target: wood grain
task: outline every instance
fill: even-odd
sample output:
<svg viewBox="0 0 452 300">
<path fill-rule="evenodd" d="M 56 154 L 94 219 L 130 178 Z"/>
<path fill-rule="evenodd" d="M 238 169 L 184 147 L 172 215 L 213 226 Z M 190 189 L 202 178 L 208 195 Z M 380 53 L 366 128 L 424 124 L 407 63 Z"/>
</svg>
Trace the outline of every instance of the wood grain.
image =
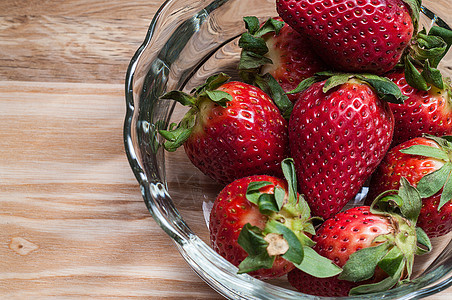
<svg viewBox="0 0 452 300">
<path fill-rule="evenodd" d="M 145 207 L 124 153 L 121 132 L 125 109 L 122 84 L 89 84 L 1 81 L 0 86 L 1 119 L 0 132 L 0 155 L 3 159 L 0 168 L 0 200 L 1 204 L 0 227 L 0 296 L 21 298 L 34 296 L 137 297 L 144 296 L 180 298 L 213 298 L 219 296 L 195 275 L 182 259 L 171 241 L 151 218 Z"/>
<path fill-rule="evenodd" d="M 140 298 L 147 299 L 222 299 L 217 293 L 195 275 L 179 254 L 172 241 L 159 227 L 146 210 L 136 181 L 127 162 L 122 141 L 122 128 L 125 110 L 123 81 L 129 60 L 143 40 L 149 23 L 162 1 L 148 0 L 71 0 L 56 1 L 44 0 L 0 0 L 0 256 L 0 299 Z M 182 214 L 202 238 L 207 239 L 203 217 L 197 197 L 186 199 L 182 193 L 175 193 Z M 189 183 L 196 191 L 206 188 L 213 193 L 219 188 L 196 172 L 197 177 L 181 177 L 169 184 L 174 188 Z M 451 299 L 452 290 L 449 289 L 428 299 Z M 450 0 L 439 0 L 438 4 L 449 3 Z M 187 160 L 173 161 L 184 164 Z"/>
<path fill-rule="evenodd" d="M 126 68 L 133 54 L 144 39 L 146 32 L 154 13 L 160 5 L 160 1 L 82 1 L 0 1 L 0 48 L 2 52 L 0 56 L 0 80 L 67 82 L 97 82 L 120 83 L 124 81 Z"/>
</svg>

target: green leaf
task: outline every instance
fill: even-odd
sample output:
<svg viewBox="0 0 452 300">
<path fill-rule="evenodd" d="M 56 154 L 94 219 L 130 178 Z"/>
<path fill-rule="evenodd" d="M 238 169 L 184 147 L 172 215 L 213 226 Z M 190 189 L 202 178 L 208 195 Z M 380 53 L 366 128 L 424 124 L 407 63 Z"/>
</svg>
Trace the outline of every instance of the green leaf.
<svg viewBox="0 0 452 300">
<path fill-rule="evenodd" d="M 433 59 L 437 57 L 442 55 L 446 49 L 447 46 L 443 39 L 439 37 L 425 34 L 425 29 L 419 33 L 416 37 L 416 42 L 419 46 L 414 48 L 415 52 L 414 59 L 422 61 Z M 438 65 L 433 65 L 431 66 L 435 67 Z"/>
<path fill-rule="evenodd" d="M 404 255 L 402 251 L 397 247 L 393 247 L 381 260 L 378 264 L 378 266 L 390 276 L 394 276 L 397 273 L 398 269 L 404 258 Z"/>
<path fill-rule="evenodd" d="M 239 265 L 239 274 L 251 272 L 263 268 L 268 269 L 272 267 L 275 257 L 270 257 L 267 252 L 268 243 L 265 241 L 260 229 L 247 223 L 245 224 L 240 233 L 238 239 L 238 244 L 249 254 Z"/>
<path fill-rule="evenodd" d="M 400 180 L 400 184 L 399 191 L 398 195 L 402 198 L 402 205 L 400 206 L 400 210 L 403 216 L 414 224 L 416 224 L 419 215 L 422 207 L 422 200 L 418 190 L 408 182 L 408 181 L 404 176 Z"/>
<path fill-rule="evenodd" d="M 339 74 L 334 74 L 334 75 L 327 79 L 324 85 L 323 90 L 324 93 L 328 92 L 329 90 L 340 85 L 344 84 L 353 76 L 352 74 L 344 73 L 337 73 Z"/>
<path fill-rule="evenodd" d="M 441 72 L 437 69 L 430 66 L 430 64 L 429 60 L 427 60 L 424 65 L 423 71 L 421 73 L 422 77 L 426 80 L 426 82 L 431 84 L 436 87 L 440 89 L 444 89 L 444 84 Z"/>
<path fill-rule="evenodd" d="M 289 120 L 293 107 L 293 105 L 282 88 L 272 75 L 267 72 L 264 76 L 256 75 L 255 78 L 255 84 L 265 92 L 273 101 L 278 108 L 285 119 Z"/>
<path fill-rule="evenodd" d="M 172 152 L 176 150 L 188 139 L 192 132 L 195 124 L 196 109 L 191 108 L 183 117 L 179 124 L 174 123 L 170 124 L 169 129 L 167 130 L 159 130 L 159 132 L 166 140 L 163 146 L 167 151 Z"/>
<path fill-rule="evenodd" d="M 333 71 L 327 70 L 325 71 L 321 71 L 316 73 L 315 76 L 326 78 L 327 77 L 331 77 L 335 75 L 342 74 L 344 73 L 340 73 Z"/>
<path fill-rule="evenodd" d="M 278 207 L 278 211 L 280 211 L 284 204 L 284 203 L 286 192 L 283 188 L 279 187 L 275 187 L 274 191 L 274 195 L 276 203 Z"/>
<path fill-rule="evenodd" d="M 241 70 L 251 70 L 256 69 L 266 64 L 272 64 L 273 62 L 269 58 L 259 54 L 249 51 L 245 51 L 245 50 L 241 52 L 241 57 L 238 65 L 238 69 Z"/>
<path fill-rule="evenodd" d="M 311 235 L 315 235 L 314 226 L 313 228 L 312 222 L 305 222 L 302 230 L 297 231 L 297 236 L 303 246 L 309 247 L 313 247 L 315 244 L 315 242 L 305 234 L 305 232 L 311 234 Z M 311 230 L 310 228 L 312 228 L 312 232 Z"/>
<path fill-rule="evenodd" d="M 452 169 L 452 163 L 448 162 L 439 169 L 427 174 L 421 178 L 417 185 L 417 189 L 418 189 L 422 198 L 426 198 L 434 195 L 441 190 L 450 176 Z"/>
<path fill-rule="evenodd" d="M 264 236 L 261 229 L 257 226 L 253 226 L 249 223 L 246 223 L 241 230 L 238 238 L 238 242 L 241 247 L 250 255 L 258 255 L 261 251 L 261 249 L 266 249 L 268 243 L 264 240 Z"/>
<path fill-rule="evenodd" d="M 191 92 L 197 97 L 201 94 L 207 90 L 214 90 L 221 86 L 222 85 L 231 78 L 230 76 L 224 73 L 218 73 L 207 78 L 206 82 L 204 84 L 197 87 L 192 90 Z"/>
<path fill-rule="evenodd" d="M 438 210 L 442 208 L 442 206 L 446 204 L 447 202 L 451 201 L 452 197 L 452 175 L 450 172 L 448 175 L 448 178 L 443 188 L 443 190 L 440 198 L 440 202 L 438 208 Z"/>
<path fill-rule="evenodd" d="M 162 99 L 171 99 L 176 101 L 185 106 L 194 106 L 196 102 L 196 97 L 194 97 L 188 94 L 181 91 L 171 91 L 165 94 L 160 97 Z"/>
<path fill-rule="evenodd" d="M 406 279 L 408 282 L 411 277 L 413 269 L 414 263 L 414 256 L 416 252 L 416 250 L 414 253 L 405 257 L 405 268 L 407 272 L 405 281 Z M 399 283 L 400 285 L 400 282 Z"/>
<path fill-rule="evenodd" d="M 296 211 L 298 211 L 299 212 L 301 217 L 305 219 L 309 219 L 311 212 L 310 208 L 307 202 L 302 195 L 299 195 L 296 206 Z M 315 233 L 314 231 L 309 231 L 306 227 L 304 231 L 308 232 L 312 234 L 316 234 Z M 312 222 L 308 222 L 304 224 L 308 224 L 312 225 Z"/>
<path fill-rule="evenodd" d="M 236 273 L 240 274 L 247 273 L 261 269 L 269 269 L 272 267 L 275 260 L 275 256 L 271 257 L 265 252 L 263 252 L 258 255 L 252 256 L 248 256 L 238 265 L 239 271 Z"/>
<path fill-rule="evenodd" d="M 260 190 L 262 188 L 274 184 L 268 181 L 254 181 L 249 184 L 247 188 L 246 195 L 246 199 L 252 203 L 258 205 L 259 201 L 259 197 L 263 194 Z"/>
<path fill-rule="evenodd" d="M 415 254 L 418 255 L 422 255 L 428 253 L 432 250 L 432 246 L 431 242 L 429 238 L 423 229 L 419 227 L 416 227 L 416 229 L 417 243 L 425 247 L 423 248 L 417 246 L 417 250 Z"/>
<path fill-rule="evenodd" d="M 223 91 L 215 90 L 211 90 L 213 91 L 206 90 L 205 92 L 209 99 L 214 102 L 218 104 L 223 107 L 226 107 L 227 103 L 228 102 L 233 100 L 233 96 L 228 93 Z"/>
<path fill-rule="evenodd" d="M 361 249 L 355 252 L 350 255 L 349 259 L 343 267 L 343 271 L 338 278 L 344 280 L 355 282 L 365 280 L 370 278 L 374 275 L 375 269 L 378 263 L 388 251 L 389 243 L 383 243 L 377 246 L 366 248 Z"/>
<path fill-rule="evenodd" d="M 246 16 L 242 19 L 245 23 L 245 27 L 251 35 L 254 35 L 259 29 L 260 25 L 259 20 L 257 17 L 253 16 Z"/>
<path fill-rule="evenodd" d="M 442 38 L 446 44 L 447 45 L 445 50 L 443 54 L 433 59 L 432 60 L 432 64 L 433 66 L 437 66 L 442 58 L 446 55 L 452 44 L 452 31 L 448 29 L 438 26 L 434 26 L 429 30 L 429 35 L 433 36 L 437 36 Z"/>
<path fill-rule="evenodd" d="M 303 259 L 304 254 L 302 245 L 300 241 L 294 232 L 290 229 L 284 225 L 274 220 L 270 220 L 266 225 L 265 231 L 268 235 L 269 232 L 273 233 L 282 234 L 284 238 L 289 244 L 289 248 L 286 253 L 281 256 L 285 259 L 295 264 L 300 264 Z"/>
<path fill-rule="evenodd" d="M 372 204 L 371 207 L 370 211 L 375 214 L 385 214 L 388 212 L 393 212 L 399 210 L 403 203 L 403 199 L 398 195 L 393 193 L 396 192 L 398 193 L 398 190 L 389 190 L 391 191 L 386 191 L 384 192 L 375 199 Z M 378 210 L 375 209 L 374 206 L 378 206 Z"/>
<path fill-rule="evenodd" d="M 205 90 L 214 90 L 221 86 L 231 78 L 230 76 L 224 73 L 219 73 L 209 77 L 206 81 L 206 85 Z"/>
<path fill-rule="evenodd" d="M 372 86 L 376 92 L 379 98 L 388 102 L 398 104 L 403 104 L 408 97 L 403 94 L 398 86 L 393 82 L 387 78 L 371 74 L 364 74 L 362 75 L 356 75 L 357 78 L 362 80 L 366 82 Z"/>
<path fill-rule="evenodd" d="M 268 33 L 272 33 L 279 34 L 280 30 L 284 27 L 285 23 L 282 21 L 276 20 L 272 18 L 269 18 L 254 34 L 255 36 L 260 37 Z"/>
<path fill-rule="evenodd" d="M 413 64 L 408 56 L 406 56 L 404 60 L 405 72 L 404 72 L 407 83 L 411 86 L 415 88 L 424 91 L 428 91 L 429 87 L 427 83 L 421 74 Z"/>
<path fill-rule="evenodd" d="M 297 180 L 295 168 L 293 159 L 291 158 L 285 158 L 281 163 L 282 170 L 285 178 L 288 184 L 288 188 L 289 202 L 292 203 L 296 203 L 298 199 L 297 194 Z"/>
<path fill-rule="evenodd" d="M 300 264 L 295 264 L 296 267 L 306 273 L 318 278 L 326 278 L 331 277 L 337 275 L 342 272 L 342 269 L 336 265 L 330 260 L 320 255 L 313 249 L 307 246 L 303 247 L 304 251 L 304 258 Z"/>
<path fill-rule="evenodd" d="M 268 212 L 278 212 L 279 210 L 278 206 L 276 202 L 275 195 L 273 194 L 265 194 L 265 193 L 260 195 L 258 202 L 259 211 L 265 215 L 270 213 Z"/>
<path fill-rule="evenodd" d="M 238 44 L 241 49 L 252 52 L 256 54 L 264 55 L 268 52 L 268 48 L 264 39 L 256 37 L 250 34 L 245 32 L 246 33 L 243 33 L 240 39 Z"/>
<path fill-rule="evenodd" d="M 433 26 L 427 35 L 425 28 L 418 33 L 413 39 L 414 42 L 411 48 L 410 54 L 405 56 L 403 60 L 405 67 L 405 77 L 410 85 L 420 90 L 429 90 L 429 84 L 433 85 L 441 89 L 445 87 L 441 73 L 437 68 L 439 63 L 450 48 L 452 43 L 452 31 L 438 26 Z M 414 63 L 423 70 L 420 73 L 413 64 Z"/>
<path fill-rule="evenodd" d="M 390 276 L 377 283 L 360 285 L 360 286 L 351 289 L 349 293 L 350 296 L 355 295 L 367 294 L 379 292 L 384 291 L 386 291 L 390 289 L 399 282 L 401 276 L 404 268 L 405 266 L 403 259 L 397 269 L 397 270 L 393 276 Z"/>
<path fill-rule="evenodd" d="M 446 161 L 450 160 L 447 154 L 444 150 L 432 146 L 422 145 L 414 145 L 404 149 L 401 149 L 400 152 L 407 154 L 416 155 L 420 155 L 422 156 L 434 158 Z"/>
<path fill-rule="evenodd" d="M 166 139 L 167 139 L 163 145 L 166 150 L 170 152 L 174 152 L 175 151 L 187 140 L 191 133 L 192 132 L 192 128 L 185 128 L 179 127 L 181 128 L 178 128 L 173 131 L 160 130 L 159 133 Z"/>
</svg>

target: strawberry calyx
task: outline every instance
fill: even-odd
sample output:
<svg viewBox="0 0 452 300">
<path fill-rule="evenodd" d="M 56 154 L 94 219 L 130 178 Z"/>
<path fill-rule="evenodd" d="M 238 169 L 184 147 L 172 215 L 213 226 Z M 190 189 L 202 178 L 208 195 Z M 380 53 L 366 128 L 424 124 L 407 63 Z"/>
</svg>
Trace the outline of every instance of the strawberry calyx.
<svg viewBox="0 0 452 300">
<path fill-rule="evenodd" d="M 302 196 L 298 196 L 296 188 L 297 184 L 293 159 L 287 158 L 281 164 L 288 186 L 288 194 L 282 187 L 274 186 L 272 193 L 261 192 L 261 190 L 272 183 L 264 181 L 250 183 L 247 189 L 246 198 L 259 207 L 260 212 L 268 217 L 268 221 L 263 229 L 248 223 L 242 227 L 237 243 L 249 254 L 239 265 L 239 273 L 247 273 L 263 268 L 271 268 L 277 256 L 280 256 L 306 272 L 319 277 L 330 277 L 339 274 L 342 269 L 333 264 L 330 260 L 318 255 L 311 247 L 315 244 L 310 237 L 315 234 L 309 207 L 307 203 Z M 324 268 L 320 270 L 317 264 L 321 264 Z"/>
<path fill-rule="evenodd" d="M 273 64 L 273 61 L 265 55 L 269 52 L 264 36 L 271 33 L 278 34 L 285 24 L 284 22 L 270 18 L 261 26 L 258 18 L 254 16 L 248 16 L 243 18 L 247 32 L 243 33 L 239 40 L 239 47 L 242 48 L 240 59 L 238 66 L 240 78 L 246 83 L 259 87 L 272 98 L 276 105 L 280 110 L 285 119 L 289 118 L 293 107 L 292 103 L 288 98 L 279 84 L 270 73 L 261 74 L 262 67 L 267 64 Z"/>
<path fill-rule="evenodd" d="M 374 275 L 377 266 L 389 276 L 376 283 L 360 285 L 350 290 L 350 295 L 354 295 L 370 293 L 388 290 L 394 286 L 409 281 L 412 271 L 414 260 L 414 255 L 419 255 L 427 253 L 431 250 L 431 244 L 427 236 L 423 230 L 415 226 L 422 206 L 422 201 L 419 192 L 415 187 L 411 186 L 407 179 L 402 177 L 399 190 L 391 190 L 383 193 L 375 199 L 370 208 L 371 213 L 383 216 L 388 219 L 391 228 L 391 232 L 376 237 L 373 242 L 375 246 L 361 249 L 350 255 L 349 259 L 343 267 L 343 272 L 339 275 L 339 279 L 357 282 L 369 279 Z"/>
<path fill-rule="evenodd" d="M 168 130 L 159 130 L 159 132 L 166 140 L 163 145 L 166 150 L 171 152 L 176 150 L 178 148 L 188 139 L 194 128 L 197 115 L 199 114 L 201 105 L 207 101 L 213 102 L 223 107 L 226 107 L 227 102 L 232 100 L 232 96 L 226 92 L 217 90 L 216 89 L 229 80 L 231 77 L 223 73 L 219 73 L 208 78 L 204 84 L 193 89 L 190 94 L 177 90 L 168 92 L 160 97 L 162 99 L 171 99 L 176 101 L 185 106 L 191 107 L 190 109 L 184 116 L 178 124 L 174 123 L 171 123 Z"/>
<path fill-rule="evenodd" d="M 405 77 L 409 85 L 420 90 L 427 91 L 433 86 L 443 90 L 446 86 L 442 74 L 437 68 L 442 58 L 446 55 L 452 44 L 452 30 L 434 25 L 427 34 L 425 27 L 420 31 L 412 41 L 412 45 L 407 48 L 406 52 L 401 60 L 401 64 L 404 66 L 405 72 Z"/>
<path fill-rule="evenodd" d="M 414 145 L 399 151 L 403 153 L 413 155 L 418 155 L 435 159 L 440 161 L 443 165 L 438 169 L 423 176 L 417 184 L 417 188 L 422 198 L 427 198 L 432 196 L 442 190 L 440 200 L 438 207 L 438 211 L 448 202 L 452 200 L 452 136 L 448 136 L 438 137 L 426 134 L 423 136 L 435 142 L 439 147 L 424 145 Z"/>
<path fill-rule="evenodd" d="M 323 71 L 315 74 L 315 75 L 304 80 L 293 90 L 287 93 L 289 94 L 293 94 L 301 92 L 307 89 L 314 83 L 325 80 L 323 91 L 325 93 L 334 88 L 350 81 L 351 80 L 356 80 L 367 84 L 373 88 L 379 98 L 392 103 L 401 104 L 409 97 L 403 95 L 399 87 L 393 82 L 387 78 L 372 74 L 363 74 L 341 73 L 329 71 Z"/>
</svg>

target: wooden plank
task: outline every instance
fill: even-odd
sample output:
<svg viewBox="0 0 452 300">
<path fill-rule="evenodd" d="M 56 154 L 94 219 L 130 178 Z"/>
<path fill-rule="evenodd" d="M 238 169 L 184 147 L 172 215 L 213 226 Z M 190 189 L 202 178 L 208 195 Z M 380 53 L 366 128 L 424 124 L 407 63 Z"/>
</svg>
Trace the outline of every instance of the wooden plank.
<svg viewBox="0 0 452 300">
<path fill-rule="evenodd" d="M 147 30 L 155 12 L 161 5 L 162 1 L 126 1 L 114 0 L 110 1 L 100 0 L 88 1 L 84 0 L 70 1 L 38 1 L 0 1 L 0 76 L 0 80 L 67 82 L 97 82 L 120 83 L 124 82 L 125 74 L 128 64 L 135 51 L 144 40 Z"/>
<path fill-rule="evenodd" d="M 93 16 L 93 17 L 110 19 L 119 21 L 122 19 L 151 19 L 154 13 L 164 1 L 135 0 L 131 1 L 113 0 L 93 0 L 89 1 L 83 0 L 63 0 L 59 1 L 45 0 L 29 0 L 25 1 L 0 1 L 0 16 L 17 16 L 34 15 L 59 16 L 80 17 Z"/>
<path fill-rule="evenodd" d="M 0 23 L 4 26 L 0 33 L 0 47 L 2 51 L 0 55 L 0 80 L 64 82 L 97 82 L 120 83 L 124 82 L 126 70 L 129 62 L 134 53 L 144 39 L 150 21 L 145 19 L 125 19 L 113 20 L 88 17 L 40 16 L 27 15 L 20 17 L 0 17 Z M 124 28 L 130 26 L 137 29 L 129 31 Z"/>
<path fill-rule="evenodd" d="M 121 133 L 125 106 L 121 84 L 83 84 L 53 83 L 51 89 L 48 82 L 20 82 L 2 81 L 0 85 L 0 148 L 0 202 L 2 208 L 0 212 L 0 258 L 0 296 L 18 298 L 61 296 L 70 297 L 121 297 L 192 298 L 211 299 L 219 297 L 214 291 L 198 278 L 183 260 L 171 240 L 158 226 L 147 211 L 125 156 Z"/>
</svg>

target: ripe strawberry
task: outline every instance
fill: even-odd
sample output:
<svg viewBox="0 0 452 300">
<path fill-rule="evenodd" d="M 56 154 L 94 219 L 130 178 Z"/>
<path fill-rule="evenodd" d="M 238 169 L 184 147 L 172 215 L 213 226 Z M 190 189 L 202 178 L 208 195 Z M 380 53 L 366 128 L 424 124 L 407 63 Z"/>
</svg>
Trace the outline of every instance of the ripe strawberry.
<svg viewBox="0 0 452 300">
<path fill-rule="evenodd" d="M 302 263 L 305 257 L 317 259 L 331 273 L 325 276 L 332 276 L 337 274 L 341 271 L 331 262 L 319 256 L 310 248 L 313 244 L 309 237 L 315 233 L 310 216 L 309 207 L 302 197 L 296 193 L 296 177 L 292 159 L 287 159 L 281 162 L 287 181 L 266 175 L 255 175 L 236 180 L 225 187 L 219 194 L 212 208 L 209 225 L 211 243 L 214 250 L 234 265 L 239 267 L 239 273 L 248 273 L 256 278 L 267 279 L 282 276 L 297 266 L 311 274 L 317 274 L 318 271 L 309 267 L 305 267 Z"/>
<path fill-rule="evenodd" d="M 413 36 L 414 32 L 417 28 L 417 20 L 419 12 L 419 5 L 418 0 L 311 0 L 276 0 L 277 11 L 284 21 L 297 31 L 309 39 L 317 53 L 333 68 L 341 71 L 354 72 L 367 72 L 382 74 L 392 69 L 398 62 Z"/>
<path fill-rule="evenodd" d="M 268 34 L 264 36 L 269 51 L 266 55 L 271 59 L 273 63 L 264 65 L 261 72 L 264 74 L 268 73 L 272 75 L 280 85 L 285 92 L 293 91 L 303 80 L 312 76 L 321 71 L 327 70 L 327 68 L 317 55 L 314 52 L 309 42 L 303 37 L 291 28 L 289 25 L 285 24 L 278 34 Z M 295 95 L 288 95 L 289 99 L 294 103 L 296 98 Z"/>
<path fill-rule="evenodd" d="M 352 208 L 338 214 L 324 222 L 317 230 L 313 240 L 317 243 L 313 248 L 321 255 L 334 261 L 338 266 L 343 267 L 342 273 L 332 278 L 316 278 L 297 269 L 291 271 L 288 275 L 289 282 L 297 289 L 302 292 L 314 295 L 336 297 L 384 291 L 392 287 L 406 277 L 410 277 L 412 270 L 414 254 L 423 254 L 431 250 L 431 246 L 429 240 L 421 230 L 415 228 L 416 219 L 420 209 L 421 201 L 419 194 L 414 187 L 410 186 L 407 181 L 403 180 L 399 195 L 388 195 L 380 200 L 384 203 L 389 204 L 381 210 L 366 206 Z M 398 208 L 404 212 L 403 216 L 395 212 Z M 418 243 L 425 246 L 426 250 L 417 246 Z M 396 209 L 392 209 L 392 205 L 396 205 Z"/>
<path fill-rule="evenodd" d="M 387 190 L 396 189 L 399 187 L 399 182 L 401 177 L 406 177 L 411 184 L 417 187 L 423 199 L 423 203 L 417 226 L 421 227 L 427 234 L 431 238 L 440 236 L 446 234 L 452 230 L 452 182 L 451 178 L 452 172 L 452 143 L 450 137 L 448 140 L 430 136 L 413 138 L 391 149 L 387 154 L 380 165 L 372 176 L 369 192 L 367 198 L 366 203 L 370 203 L 376 196 Z"/>
<path fill-rule="evenodd" d="M 439 136 L 448 135 L 452 134 L 452 97 L 451 88 L 447 82 L 443 90 L 431 85 L 429 91 L 424 91 L 410 86 L 407 82 L 403 70 L 397 70 L 386 75 L 390 79 L 399 86 L 403 94 L 409 98 L 402 104 L 390 104 L 390 107 L 393 112 L 395 121 L 395 125 L 393 141 L 392 145 L 394 146 L 411 139 L 415 137 L 420 137 L 424 133 Z"/>
<path fill-rule="evenodd" d="M 312 50 L 308 41 L 286 24 L 278 17 L 268 19 L 265 23 L 261 24 L 256 17 L 244 17 L 244 21 L 248 31 L 243 34 L 239 41 L 239 45 L 242 49 L 239 65 L 240 75 L 243 81 L 257 86 L 264 90 L 275 102 L 282 112 L 285 117 L 289 117 L 293 105 L 288 101 L 295 102 L 296 96 L 292 95 L 286 95 L 285 93 L 295 89 L 300 82 L 320 71 L 326 70 L 327 68 L 321 59 Z"/>
<path fill-rule="evenodd" d="M 318 72 L 327 70 L 326 66 L 314 52 L 309 41 L 295 31 L 289 25 L 285 24 L 278 33 L 268 33 L 263 36 L 269 52 L 265 55 L 271 59 L 272 64 L 266 64 L 262 67 L 261 74 L 269 73 L 273 76 L 285 92 L 293 91 L 304 79 L 314 76 Z M 295 103 L 296 95 L 288 95 L 289 99 Z M 281 21 L 281 18 L 274 19 Z"/>
<path fill-rule="evenodd" d="M 258 174 L 281 175 L 280 162 L 287 156 L 288 148 L 287 122 L 281 115 L 278 109 L 269 97 L 263 91 L 256 87 L 236 81 L 224 83 L 230 78 L 223 74 L 209 78 L 206 84 L 194 90 L 193 96 L 178 91 L 170 92 L 162 97 L 168 99 L 174 99 L 191 108 L 183 118 L 179 125 L 172 123 L 169 130 L 160 130 L 160 133 L 168 140 L 164 145 L 168 151 L 175 151 L 182 143 L 186 153 L 192 163 L 204 173 L 220 183 L 229 183 L 236 179 L 244 176 Z"/>
<path fill-rule="evenodd" d="M 379 87 L 395 88 L 394 93 L 395 97 L 401 98 L 400 90 L 389 80 L 375 76 L 368 77 L 356 75 L 354 79 L 348 74 L 341 74 L 321 82 L 316 82 L 299 94 L 289 122 L 289 143 L 291 155 L 294 159 L 300 184 L 299 189 L 305 196 L 314 215 L 327 219 L 340 211 L 345 204 L 353 199 L 364 183 L 377 166 L 388 149 L 392 138 L 394 122 L 392 114 L 387 103 L 378 97 L 382 95 Z"/>
</svg>

